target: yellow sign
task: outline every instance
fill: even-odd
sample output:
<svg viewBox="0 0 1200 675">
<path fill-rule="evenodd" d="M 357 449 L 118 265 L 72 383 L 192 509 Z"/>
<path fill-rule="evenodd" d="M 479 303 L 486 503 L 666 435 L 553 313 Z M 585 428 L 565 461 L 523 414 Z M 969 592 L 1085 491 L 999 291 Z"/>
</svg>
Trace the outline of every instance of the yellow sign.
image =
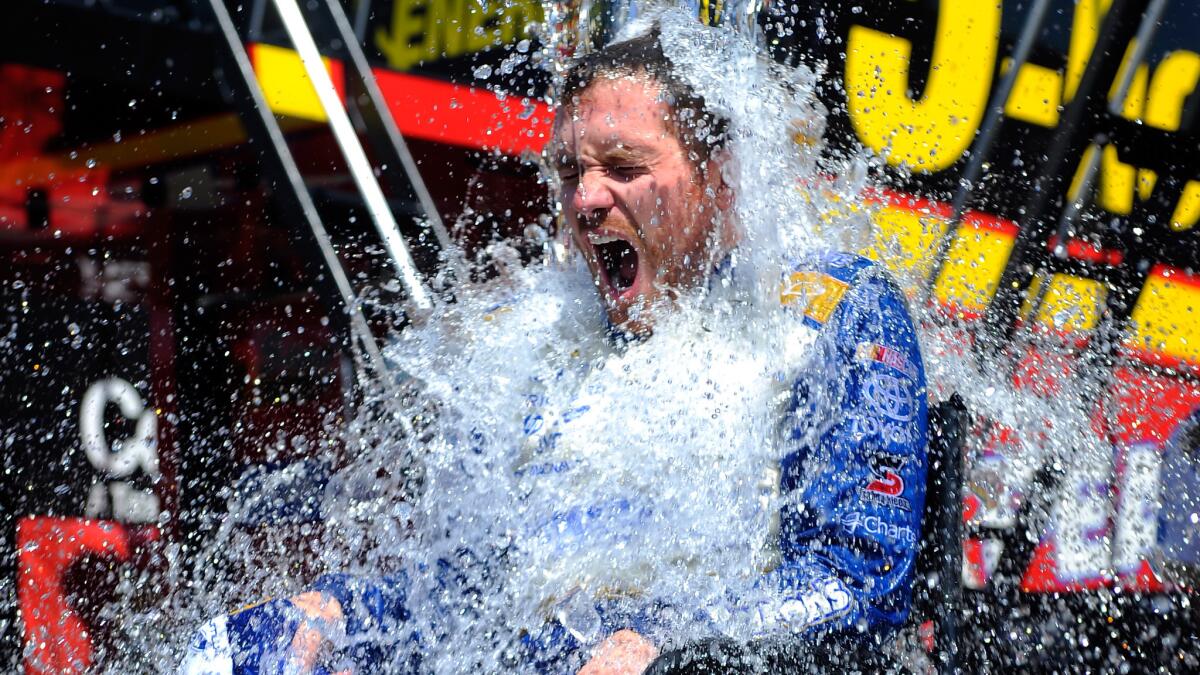
<svg viewBox="0 0 1200 675">
<path fill-rule="evenodd" d="M 916 172 L 929 173 L 944 170 L 959 160 L 970 146 L 985 113 L 999 40 L 1001 10 L 998 0 L 943 0 L 940 8 L 930 74 L 922 98 L 913 101 L 908 87 L 912 45 L 910 41 L 861 26 L 851 26 L 847 44 L 845 83 L 850 120 L 860 140 L 894 164 L 904 165 Z"/>
<path fill-rule="evenodd" d="M 934 288 L 934 297 L 943 307 L 953 307 L 966 318 L 983 312 L 995 293 L 1003 267 L 1011 252 L 1017 224 L 970 212 L 955 234 L 944 266 Z M 1199 281 L 1170 268 L 1160 267 L 1153 270 L 1139 296 L 1131 316 L 1131 329 L 1125 344 L 1135 351 L 1159 354 L 1173 360 L 1200 363 L 1200 287 Z M 927 278 L 930 247 L 946 232 L 947 216 L 919 200 L 885 199 L 873 216 L 875 242 L 862 253 L 886 264 L 900 279 Z M 1066 274 L 1056 274 L 1031 286 L 1023 313 L 1036 322 L 1063 331 L 1088 331 L 1096 327 L 1107 291 L 1100 282 Z M 780 299 L 785 303 L 797 301 L 802 292 L 795 275 L 791 284 Z M 1034 315 L 1031 299 L 1040 295 L 1041 299 Z M 1039 285 L 1048 283 L 1045 293 L 1040 292 Z"/>
<path fill-rule="evenodd" d="M 298 53 L 290 49 L 260 43 L 252 46 L 251 54 L 258 79 L 269 108 L 278 115 L 323 122 L 327 120 L 327 116 Z M 336 86 L 341 79 L 341 73 L 334 68 L 330 59 L 322 58 L 323 63 L 333 77 Z"/>
<path fill-rule="evenodd" d="M 937 173 L 961 161 L 979 130 L 993 86 L 993 74 L 1009 70 L 1008 58 L 997 65 L 1002 4 L 999 0 L 940 0 L 928 80 L 920 97 L 915 99 L 909 84 L 913 44 L 907 39 L 862 26 L 850 26 L 846 47 L 845 85 L 849 120 L 859 140 L 894 164 L 919 173 Z M 1060 110 L 1074 96 L 1111 0 L 1077 0 L 1065 65 L 1060 70 L 1028 62 L 1022 65 L 1004 110 L 1006 117 L 1049 129 L 1058 125 Z M 1139 65 L 1121 109 L 1125 117 L 1165 131 L 1178 131 L 1184 102 L 1200 81 L 1200 53 L 1180 49 L 1163 57 L 1152 69 L 1146 64 Z M 1115 214 L 1126 215 L 1132 211 L 1135 197 L 1146 200 L 1154 193 L 1155 172 L 1121 163 L 1114 146 L 1101 149 L 1101 169 L 1097 184 L 1096 204 Z M 1172 227 L 1177 230 L 1190 229 L 1200 218 L 1200 182 L 1189 181 L 1173 212 Z M 1123 68 L 1129 68 L 1130 43 Z"/>
<path fill-rule="evenodd" d="M 394 0 L 390 27 L 377 29 L 374 36 L 375 44 L 391 68 L 405 70 L 422 63 L 457 57 L 516 41 L 525 35 L 527 27 L 543 20 L 542 5 L 536 0 L 507 0 L 503 2 L 482 0 Z"/>
</svg>

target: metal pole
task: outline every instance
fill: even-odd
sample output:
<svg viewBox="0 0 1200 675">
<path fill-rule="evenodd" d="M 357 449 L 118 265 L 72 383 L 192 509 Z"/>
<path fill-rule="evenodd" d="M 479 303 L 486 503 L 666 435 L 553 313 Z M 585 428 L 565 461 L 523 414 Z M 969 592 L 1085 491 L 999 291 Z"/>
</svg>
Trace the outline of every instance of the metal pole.
<svg viewBox="0 0 1200 675">
<path fill-rule="evenodd" d="M 457 277 L 464 280 L 461 259 L 436 206 L 393 116 L 389 113 L 386 102 L 363 51 L 338 0 L 325 0 L 337 31 L 350 57 L 350 61 L 364 87 L 377 116 L 381 121 L 387 137 L 399 158 L 403 169 L 424 212 L 428 224 L 445 254 L 446 263 L 452 266 Z"/>
<path fill-rule="evenodd" d="M 354 26 L 354 35 L 357 37 L 356 44 L 360 44 L 365 38 L 368 27 L 371 12 L 372 0 L 358 0 L 356 6 Z"/>
<path fill-rule="evenodd" d="M 1034 268 L 1031 258 L 1044 241 L 1054 223 L 1046 223 L 1046 215 L 1053 203 L 1064 198 L 1062 186 L 1069 178 L 1066 168 L 1072 157 L 1078 157 L 1091 141 L 1088 137 L 1096 116 L 1107 112 L 1108 86 L 1116 81 L 1127 45 L 1138 32 L 1140 21 L 1149 3 L 1144 0 L 1114 0 L 1100 27 L 1097 39 L 1074 96 L 1061 116 L 1060 130 L 1046 150 L 1046 157 L 1026 199 L 1020 229 L 994 296 L 987 308 L 984 319 L 985 330 L 999 339 L 991 344 L 998 348 L 1010 336 L 1017 320 L 1022 294 L 1027 287 Z"/>
<path fill-rule="evenodd" d="M 992 98 L 993 104 L 987 111 L 968 163 L 953 201 L 951 217 L 934 253 L 932 269 L 925 288 L 925 301 L 933 296 L 933 290 L 945 264 L 949 249 L 956 235 L 969 198 L 982 172 L 983 163 L 989 155 L 998 135 L 1004 115 L 1004 109 L 1014 87 L 1017 76 L 1021 68 L 1027 61 L 1033 45 L 1040 31 L 1052 0 L 1036 0 L 1024 25 L 1015 47 L 1009 68 Z"/>
<path fill-rule="evenodd" d="M 1128 67 L 1122 72 L 1113 96 L 1109 101 L 1108 112 L 1115 117 L 1123 117 L 1125 101 L 1139 65 L 1143 60 L 1160 22 L 1168 0 L 1152 0 L 1146 11 L 1135 38 L 1134 48 L 1128 59 Z M 1057 231 L 1060 247 L 1065 246 L 1068 230 L 1090 197 L 1096 174 L 1101 164 L 1100 160 L 1106 140 L 1101 134 L 1092 140 L 1096 149 L 1091 156 L 1080 181 L 1076 193 L 1071 195 L 1059 221 Z"/>
<path fill-rule="evenodd" d="M 1137 71 L 1137 67 L 1143 60 L 1156 32 L 1169 0 L 1152 0 L 1145 13 L 1136 35 L 1134 48 L 1129 57 L 1129 67 L 1122 73 L 1115 95 L 1110 102 L 1109 109 L 1110 114 L 1117 116 L 1122 116 L 1125 98 Z"/>
<path fill-rule="evenodd" d="M 1060 260 L 1066 259 L 1067 243 L 1070 227 L 1085 206 L 1095 181 L 1096 174 L 1100 166 L 1103 152 L 1103 143 L 1094 138 L 1094 143 L 1085 150 L 1087 161 L 1082 175 L 1074 191 L 1068 195 L 1068 200 L 1064 207 L 1057 226 L 1057 242 L 1052 253 Z"/>
<path fill-rule="evenodd" d="M 307 72 L 329 121 L 330 127 L 346 161 L 351 174 L 363 197 L 369 214 L 379 233 L 410 299 L 419 308 L 426 309 L 432 307 L 432 300 L 423 285 L 386 199 L 329 74 L 325 68 L 313 37 L 295 0 L 272 0 Z"/>
<path fill-rule="evenodd" d="M 936 492 L 936 509 L 928 526 L 936 528 L 938 546 L 935 550 L 938 556 L 935 567 L 938 573 L 938 589 L 943 610 L 935 619 L 935 643 L 939 653 L 937 672 L 952 675 L 960 672 L 960 654 L 963 648 L 959 637 L 963 611 L 962 576 L 964 539 L 962 518 L 963 454 L 970 423 L 969 413 L 961 396 L 955 392 L 949 399 L 933 407 L 930 417 L 939 437 L 931 440 L 929 448 L 936 451 L 938 466 L 931 465 L 930 479 L 940 481 L 930 488 Z"/>
<path fill-rule="evenodd" d="M 392 384 L 388 368 L 359 306 L 358 301 L 305 185 L 300 171 L 287 145 L 279 125 L 270 109 L 259 85 L 249 58 L 228 12 L 222 0 L 209 0 L 217 25 L 229 48 L 236 68 L 251 97 L 254 111 L 248 122 L 257 127 L 266 135 L 274 150 L 282 176 L 297 202 L 301 216 L 307 222 L 349 315 L 352 334 L 357 337 L 382 385 L 390 389 Z"/>
<path fill-rule="evenodd" d="M 1067 244 L 1073 224 L 1092 196 L 1096 176 L 1100 169 L 1103 149 L 1109 140 L 1105 131 L 1093 135 L 1091 143 L 1085 151 L 1086 163 L 1075 189 L 1070 193 L 1057 222 L 1055 246 L 1051 255 L 1060 260 L 1067 260 Z M 1143 60 L 1156 31 L 1168 0 L 1153 0 L 1146 9 L 1134 40 L 1134 48 L 1129 54 L 1124 70 L 1120 72 L 1116 88 L 1108 104 L 1108 113 L 1114 117 L 1121 117 L 1128 92 L 1139 65 Z M 1120 338 L 1120 329 L 1112 312 L 1105 310 L 1102 315 L 1090 344 L 1100 346 L 1090 351 L 1098 358 L 1108 353 Z M 1048 274 L 1040 286 L 1036 297 L 1031 304 L 1030 317 L 1036 317 L 1048 289 L 1050 278 Z M 1127 286 L 1123 283 L 1113 284 L 1110 278 L 1110 285 L 1117 293 Z"/>
<path fill-rule="evenodd" d="M 254 0 L 252 5 L 248 30 L 248 37 L 250 41 L 257 41 L 261 39 L 262 29 L 265 13 L 266 0 Z"/>
</svg>

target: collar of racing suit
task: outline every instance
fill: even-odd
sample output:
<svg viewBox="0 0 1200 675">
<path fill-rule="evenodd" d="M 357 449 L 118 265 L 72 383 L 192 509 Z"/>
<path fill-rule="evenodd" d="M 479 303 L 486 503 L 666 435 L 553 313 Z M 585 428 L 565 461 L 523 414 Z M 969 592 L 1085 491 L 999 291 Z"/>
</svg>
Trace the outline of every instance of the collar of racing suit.
<svg viewBox="0 0 1200 675">
<path fill-rule="evenodd" d="M 738 265 L 738 251 L 735 249 L 714 265 L 707 278 L 703 295 L 705 304 L 711 304 L 723 301 L 735 304 L 744 302 L 749 288 L 748 275 L 740 275 L 736 273 Z M 608 344 L 615 349 L 620 350 L 644 342 L 649 336 L 635 334 L 612 324 L 605 313 L 603 317 Z M 712 330 L 707 325 L 704 330 Z"/>
</svg>

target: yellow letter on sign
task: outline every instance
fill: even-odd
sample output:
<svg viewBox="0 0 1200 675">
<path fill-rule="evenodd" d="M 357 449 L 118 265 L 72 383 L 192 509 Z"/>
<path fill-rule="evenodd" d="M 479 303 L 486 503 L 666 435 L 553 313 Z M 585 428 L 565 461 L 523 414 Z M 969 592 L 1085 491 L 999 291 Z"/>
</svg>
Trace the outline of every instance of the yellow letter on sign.
<svg viewBox="0 0 1200 675">
<path fill-rule="evenodd" d="M 922 97 L 914 102 L 909 93 L 909 73 L 912 44 L 907 40 L 860 26 L 850 27 L 846 60 L 846 83 L 849 118 L 860 140 L 895 165 L 903 164 L 915 171 L 930 173 L 948 168 L 960 158 L 972 142 L 985 111 L 990 92 L 998 46 L 1001 11 L 1000 0 L 941 0 L 930 72 Z"/>
</svg>

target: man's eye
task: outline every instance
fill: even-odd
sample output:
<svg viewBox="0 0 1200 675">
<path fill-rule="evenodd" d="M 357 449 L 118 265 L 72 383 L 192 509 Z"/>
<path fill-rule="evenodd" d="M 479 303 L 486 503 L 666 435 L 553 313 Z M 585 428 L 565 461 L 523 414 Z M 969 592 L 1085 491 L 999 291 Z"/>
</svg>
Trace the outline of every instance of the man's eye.
<svg viewBox="0 0 1200 675">
<path fill-rule="evenodd" d="M 573 168 L 559 168 L 557 172 L 559 179 L 564 182 L 574 182 L 578 180 L 578 171 Z"/>
<path fill-rule="evenodd" d="M 645 167 L 634 165 L 629 165 L 625 166 L 619 166 L 613 167 L 609 170 L 615 177 L 626 180 L 630 180 L 639 176 L 643 175 L 646 171 Z"/>
</svg>

